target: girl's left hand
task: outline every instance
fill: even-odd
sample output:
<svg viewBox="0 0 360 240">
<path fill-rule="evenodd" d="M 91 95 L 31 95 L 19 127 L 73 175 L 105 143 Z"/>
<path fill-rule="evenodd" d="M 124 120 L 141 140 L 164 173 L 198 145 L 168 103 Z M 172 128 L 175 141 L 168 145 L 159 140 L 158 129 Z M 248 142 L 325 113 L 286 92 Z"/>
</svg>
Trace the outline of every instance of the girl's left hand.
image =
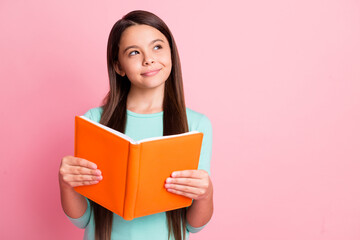
<svg viewBox="0 0 360 240">
<path fill-rule="evenodd" d="M 171 177 L 167 178 L 166 181 L 165 187 L 169 192 L 173 193 L 197 200 L 206 199 L 212 195 L 212 184 L 209 176 L 206 170 L 184 170 L 182 171 L 177 171 L 172 173 Z"/>
</svg>

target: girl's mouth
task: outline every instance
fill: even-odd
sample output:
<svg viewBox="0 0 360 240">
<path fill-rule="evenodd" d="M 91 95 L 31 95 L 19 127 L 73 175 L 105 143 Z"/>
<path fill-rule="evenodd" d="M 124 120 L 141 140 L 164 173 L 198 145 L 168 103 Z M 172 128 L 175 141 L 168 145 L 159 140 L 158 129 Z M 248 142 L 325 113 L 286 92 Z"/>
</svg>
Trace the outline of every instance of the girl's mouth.
<svg viewBox="0 0 360 240">
<path fill-rule="evenodd" d="M 152 76 L 157 74 L 161 69 L 156 69 L 158 70 L 149 71 L 141 74 L 141 75 L 146 76 Z"/>
</svg>

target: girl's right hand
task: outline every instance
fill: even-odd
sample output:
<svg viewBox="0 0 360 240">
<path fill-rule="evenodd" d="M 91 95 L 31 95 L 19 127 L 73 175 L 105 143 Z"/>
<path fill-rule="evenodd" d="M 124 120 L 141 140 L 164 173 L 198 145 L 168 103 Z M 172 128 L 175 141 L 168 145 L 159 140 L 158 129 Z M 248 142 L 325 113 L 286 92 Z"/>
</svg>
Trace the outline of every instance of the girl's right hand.
<svg viewBox="0 0 360 240">
<path fill-rule="evenodd" d="M 72 156 L 65 156 L 61 161 L 59 172 L 59 180 L 61 185 L 64 186 L 64 184 L 70 187 L 75 187 L 79 186 L 96 184 L 103 179 L 102 178 L 101 171 L 98 169 L 96 164 L 87 160 L 80 158 Z"/>
</svg>

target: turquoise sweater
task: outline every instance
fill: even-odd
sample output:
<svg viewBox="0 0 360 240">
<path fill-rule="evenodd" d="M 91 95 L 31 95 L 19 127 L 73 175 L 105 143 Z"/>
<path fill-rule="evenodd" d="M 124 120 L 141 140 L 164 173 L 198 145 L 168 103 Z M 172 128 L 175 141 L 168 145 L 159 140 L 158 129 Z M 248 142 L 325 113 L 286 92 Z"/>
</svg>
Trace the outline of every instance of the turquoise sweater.
<svg viewBox="0 0 360 240">
<path fill-rule="evenodd" d="M 166 212 L 162 212 L 155 214 L 146 216 L 127 221 L 117 214 L 113 214 L 113 222 L 111 239 L 118 240 L 140 240 L 144 239 L 149 240 L 168 240 L 168 230 L 166 218 Z M 163 136 L 163 112 L 148 114 L 139 114 L 127 110 L 127 122 L 125 130 L 125 134 L 136 140 L 140 140 L 145 138 Z M 204 169 L 210 174 L 210 164 L 212 149 L 212 127 L 208 118 L 204 115 L 188 108 L 186 109 L 188 121 L 189 131 L 196 130 L 204 133 L 204 134 L 198 169 Z M 80 228 L 85 228 L 84 239 L 90 240 L 94 239 L 94 219 L 88 200 L 88 206 L 84 215 L 79 218 L 75 219 L 68 217 L 73 224 Z M 103 109 L 100 106 L 89 110 L 83 115 L 99 123 Z M 198 232 L 206 226 L 195 228 L 186 223 L 186 239 L 189 239 L 189 232 L 194 233 Z"/>
</svg>

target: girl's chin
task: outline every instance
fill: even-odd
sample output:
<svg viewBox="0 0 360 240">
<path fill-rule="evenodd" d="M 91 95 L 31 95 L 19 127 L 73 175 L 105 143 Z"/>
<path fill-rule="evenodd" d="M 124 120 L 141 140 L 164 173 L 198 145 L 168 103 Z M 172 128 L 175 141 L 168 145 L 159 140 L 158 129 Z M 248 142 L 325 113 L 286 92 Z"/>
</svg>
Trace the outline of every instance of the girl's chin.
<svg viewBox="0 0 360 240">
<path fill-rule="evenodd" d="M 148 83 L 147 85 L 146 83 L 142 84 L 133 84 L 133 83 L 131 84 L 131 88 L 136 88 L 136 89 L 144 91 L 145 90 L 154 90 L 164 88 L 165 84 L 165 82 L 163 82 L 159 84 Z"/>
</svg>

